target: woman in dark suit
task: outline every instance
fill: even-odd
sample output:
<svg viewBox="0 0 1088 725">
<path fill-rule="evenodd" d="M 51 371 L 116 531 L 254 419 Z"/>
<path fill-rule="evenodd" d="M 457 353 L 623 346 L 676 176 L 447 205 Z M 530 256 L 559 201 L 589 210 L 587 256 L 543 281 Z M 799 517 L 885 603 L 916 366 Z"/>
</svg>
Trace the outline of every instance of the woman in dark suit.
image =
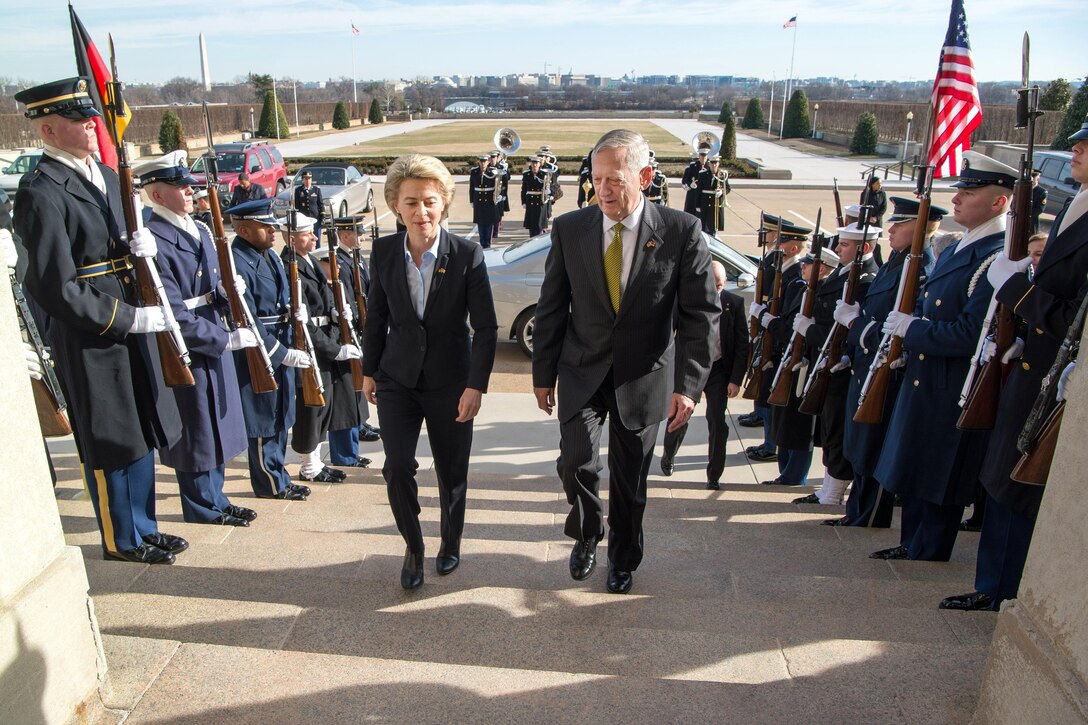
<svg viewBox="0 0 1088 725">
<path fill-rule="evenodd" d="M 454 180 L 442 163 L 431 156 L 411 155 L 399 158 L 388 168 L 385 201 L 408 230 L 378 239 L 373 247 L 370 265 L 371 282 L 363 344 L 364 394 L 377 408 L 386 460 L 383 472 L 394 517 L 407 546 L 400 580 L 404 589 L 416 589 L 423 584 L 424 541 L 419 521 L 415 453 L 421 426 L 426 421 L 438 481 L 441 515 L 441 544 L 436 563 L 438 574 L 450 574 L 459 564 L 473 419 L 479 410 L 494 361 L 498 325 L 481 247 L 441 228 L 454 195 Z"/>
</svg>

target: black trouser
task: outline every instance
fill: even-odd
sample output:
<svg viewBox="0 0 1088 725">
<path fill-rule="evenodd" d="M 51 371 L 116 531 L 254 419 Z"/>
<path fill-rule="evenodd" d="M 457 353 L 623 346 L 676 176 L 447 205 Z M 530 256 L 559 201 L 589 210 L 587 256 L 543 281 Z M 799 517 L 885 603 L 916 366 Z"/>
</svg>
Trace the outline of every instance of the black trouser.
<svg viewBox="0 0 1088 725">
<path fill-rule="evenodd" d="M 854 478 L 854 472 L 851 464 L 845 457 L 843 446 L 845 429 L 847 387 L 833 378 L 819 418 L 822 450 L 822 462 L 830 475 L 837 480 L 850 480 Z M 850 379 L 846 378 L 841 382 L 848 383 Z"/>
<path fill-rule="evenodd" d="M 895 496 L 881 486 L 877 480 L 870 475 L 855 472 L 852 485 L 846 507 L 846 525 L 879 528 L 889 528 L 892 522 Z"/>
<path fill-rule="evenodd" d="M 642 520 L 646 502 L 646 481 L 652 458 L 659 422 L 637 430 L 626 429 L 619 420 L 615 394 L 610 373 L 598 390 L 572 418 L 560 422 L 561 439 L 557 470 L 572 508 L 565 523 L 565 534 L 578 541 L 599 540 L 604 534 L 604 506 L 599 494 L 600 463 L 599 446 L 604 423 L 608 419 L 609 523 L 608 556 L 615 569 L 630 571 L 636 570 L 643 556 Z"/>
<path fill-rule="evenodd" d="M 913 496 L 900 496 L 903 500 L 901 531 L 901 545 L 908 549 L 909 558 L 913 560 L 940 561 L 948 562 L 953 550 L 964 508 L 962 505 L 938 505 Z"/>
<path fill-rule="evenodd" d="M 398 528 L 411 552 L 421 554 L 425 551 L 419 519 L 418 489 L 415 477 L 418 465 L 415 455 L 422 424 L 426 422 L 439 489 L 442 542 L 455 547 L 459 544 L 464 525 L 469 457 L 472 439 L 472 422 L 456 423 L 459 400 L 465 388 L 464 380 L 432 391 L 405 387 L 380 372 L 375 377 L 377 392 L 377 408 L 386 460 L 382 472 L 387 484 L 388 499 Z"/>
<path fill-rule="evenodd" d="M 728 394 L 728 381 L 718 368 L 720 363 L 715 363 L 711 370 L 704 392 L 706 397 L 706 407 L 705 412 L 708 428 L 708 453 L 707 482 L 718 482 L 724 470 L 726 457 L 726 445 L 729 433 L 726 417 Z M 665 434 L 663 458 L 673 459 L 684 439 L 689 425 L 685 424 L 676 430 Z"/>
</svg>

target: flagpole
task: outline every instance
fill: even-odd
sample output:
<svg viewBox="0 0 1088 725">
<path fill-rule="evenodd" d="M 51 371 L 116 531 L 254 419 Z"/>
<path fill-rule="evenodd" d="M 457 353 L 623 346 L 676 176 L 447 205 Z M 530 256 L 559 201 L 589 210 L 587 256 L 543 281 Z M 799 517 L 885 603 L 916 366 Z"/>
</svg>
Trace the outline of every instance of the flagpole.
<svg viewBox="0 0 1088 725">
<path fill-rule="evenodd" d="M 786 91 L 783 97 L 783 110 L 780 128 L 780 139 L 782 139 L 784 128 L 784 122 L 786 106 L 792 89 L 792 83 L 794 71 L 794 62 L 796 45 L 797 25 L 795 20 L 792 28 L 794 32 L 791 54 L 791 62 L 788 82 L 786 86 Z"/>
<path fill-rule="evenodd" d="M 776 73 L 772 71 L 772 82 L 770 92 L 769 110 L 768 119 L 768 127 L 767 132 L 769 136 L 772 132 L 773 120 L 774 89 L 776 82 Z"/>
<path fill-rule="evenodd" d="M 352 20 L 351 28 L 352 27 L 351 47 L 352 63 L 353 91 L 353 103 L 357 106 L 358 102 L 357 83 L 355 51 L 356 34 L 354 30 L 355 27 Z"/>
<path fill-rule="evenodd" d="M 279 112 L 279 106 L 275 78 L 272 79 L 273 99 L 273 105 L 272 114 L 275 119 L 275 128 L 276 138 L 280 139 Z"/>
</svg>

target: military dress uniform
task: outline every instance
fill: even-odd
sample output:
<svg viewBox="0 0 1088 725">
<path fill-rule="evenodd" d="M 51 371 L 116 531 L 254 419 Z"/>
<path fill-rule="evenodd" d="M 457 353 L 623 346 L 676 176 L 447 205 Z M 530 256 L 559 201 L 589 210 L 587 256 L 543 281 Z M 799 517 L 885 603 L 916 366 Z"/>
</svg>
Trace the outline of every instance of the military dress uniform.
<svg viewBox="0 0 1088 725">
<path fill-rule="evenodd" d="M 695 179 L 695 183 L 699 193 L 696 214 L 702 222 L 703 231 L 713 236 L 724 228 L 725 220 L 725 197 L 731 190 L 727 174 L 720 169 L 716 175 L 709 165 L 698 173 Z"/>
<path fill-rule="evenodd" d="M 584 157 L 581 164 L 578 175 L 579 183 L 577 202 L 578 209 L 596 203 L 596 196 L 592 178 L 592 171 L 591 153 Z"/>
<path fill-rule="evenodd" d="M 66 151 L 47 146 L 36 169 L 23 177 L 15 202 L 14 229 L 27 248 L 26 290 L 49 316 L 49 338 L 88 492 L 98 521 L 105 557 L 152 563 L 173 563 L 173 554 L 156 541 L 177 552 L 188 545 L 169 545 L 158 531 L 155 515 L 154 449 L 174 444 L 180 435 L 180 420 L 175 399 L 163 383 L 156 344 L 147 335 L 133 333 L 138 303 L 129 249 L 122 237 L 122 206 L 118 178 L 111 168 L 90 160 L 90 166 Z M 99 115 L 87 94 L 87 79 L 73 78 L 20 91 L 15 98 L 26 105 L 29 119 L 55 114 L 76 120 Z"/>
<path fill-rule="evenodd" d="M 303 184 L 295 188 L 294 195 L 294 208 L 298 212 L 316 220 L 314 232 L 320 242 L 324 216 L 324 203 L 321 190 L 316 184 L 312 184 L 308 187 Z M 305 177 L 311 172 L 303 172 Z"/>
<path fill-rule="evenodd" d="M 540 234 L 546 223 L 546 213 L 544 197 L 545 180 L 542 173 L 529 169 L 522 174 L 521 201 L 525 208 L 523 226 L 529 230 L 529 236 L 534 237 Z"/>
<path fill-rule="evenodd" d="M 686 190 L 685 199 L 683 210 L 688 213 L 697 216 L 701 194 L 696 183 L 698 175 L 706 166 L 707 152 L 700 152 L 697 158 L 692 161 L 685 170 L 681 180 L 681 187 Z"/>
<path fill-rule="evenodd" d="M 649 185 L 643 192 L 649 202 L 668 207 L 668 198 L 669 193 L 667 176 L 655 166 L 654 172 Z"/>
<path fill-rule="evenodd" d="M 295 372 L 283 364 L 293 340 L 288 277 L 279 258 L 272 250 L 260 251 L 240 236 L 236 236 L 231 245 L 237 274 L 244 280 L 246 287 L 244 298 L 254 318 L 254 329 L 271 358 L 277 390 L 263 393 L 254 391 L 244 350 L 235 351 L 235 366 L 248 442 L 248 462 L 251 486 L 256 497 L 303 499 L 304 495 L 296 493 L 284 463 L 288 434 L 295 421 Z M 271 199 L 248 202 L 226 211 L 231 215 L 273 225 L 275 220 L 270 213 Z"/>
<path fill-rule="evenodd" d="M 483 170 L 478 166 L 470 172 L 469 191 L 469 198 L 473 208 L 473 223 L 477 225 L 480 242 L 481 246 L 486 249 L 490 247 L 495 227 L 500 217 L 501 202 L 496 202 L 498 195 L 496 191 L 497 175 L 493 172 L 485 173 L 487 166 Z M 479 160 L 486 160 L 488 156 L 481 156 Z"/>
</svg>

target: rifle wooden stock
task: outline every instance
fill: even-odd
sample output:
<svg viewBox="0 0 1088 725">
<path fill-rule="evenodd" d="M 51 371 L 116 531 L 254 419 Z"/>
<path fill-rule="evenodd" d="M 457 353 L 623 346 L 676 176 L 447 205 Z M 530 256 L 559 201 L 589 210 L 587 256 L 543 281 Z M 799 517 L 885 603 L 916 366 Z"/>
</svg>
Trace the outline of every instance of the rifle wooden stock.
<svg viewBox="0 0 1088 725">
<path fill-rule="evenodd" d="M 742 398 L 748 400 L 757 400 L 762 383 L 763 370 L 761 365 L 755 369 L 749 371 L 749 376 L 742 394 Z"/>
<path fill-rule="evenodd" d="M 60 437 L 68 435 L 72 432 L 70 424 L 64 411 L 59 408 L 52 392 L 43 380 L 31 379 L 32 389 L 38 420 L 44 437 Z M 43 365 L 49 365 L 49 361 L 43 361 Z"/>
<path fill-rule="evenodd" d="M 883 419 L 885 403 L 890 383 L 891 369 L 889 365 L 883 364 L 874 371 L 869 379 L 869 386 L 853 417 L 854 422 L 863 424 L 876 425 L 881 423 Z"/>
<path fill-rule="evenodd" d="M 806 383 L 807 389 L 798 407 L 799 412 L 806 415 L 818 415 L 822 410 L 828 391 L 830 380 L 830 373 L 828 369 L 820 370 L 813 370 L 810 374 L 810 380 Z"/>
<path fill-rule="evenodd" d="M 335 230 L 330 226 L 328 231 L 329 243 L 329 249 L 328 260 L 330 272 L 330 282 L 337 312 L 341 344 L 359 346 L 356 337 L 346 314 L 348 306 L 343 287 L 339 275 L 339 265 L 336 249 L 337 244 Z M 350 359 L 349 364 L 355 392 L 362 392 L 364 376 L 360 359 Z"/>
<path fill-rule="evenodd" d="M 753 400 L 757 398 L 761 387 L 764 370 L 769 366 L 773 350 L 773 338 L 764 330 L 760 330 L 757 337 L 753 343 L 752 361 L 748 372 L 748 379 L 743 394 L 744 399 Z M 775 265 L 775 275 L 771 297 L 768 301 L 768 312 L 773 315 L 778 315 L 780 308 L 782 289 L 782 267 L 784 254 L 780 252 Z M 760 350 L 759 354 L 754 353 L 755 347 Z M 779 221 L 779 235 L 781 228 L 781 221 Z"/>
<path fill-rule="evenodd" d="M 297 255 L 293 255 L 288 265 L 288 269 L 290 293 L 290 302 L 294 336 L 294 349 L 306 352 L 311 357 L 311 367 L 300 369 L 304 405 L 311 407 L 322 407 L 326 404 L 323 395 L 323 386 L 319 377 L 316 356 L 309 343 L 308 331 L 305 326 L 298 318 L 301 303 L 299 291 L 299 284 Z"/>
<path fill-rule="evenodd" d="M 839 190 L 837 184 L 837 178 L 833 178 L 833 195 L 835 207 L 836 219 L 837 224 L 839 228 L 846 226 Z"/>
<path fill-rule="evenodd" d="M 767 400 L 769 405 L 784 406 L 788 404 L 796 370 L 804 358 L 806 341 L 804 336 L 794 331 L 791 337 L 788 354 L 783 356 Z M 812 318 L 816 294 L 822 263 L 823 239 L 819 232 L 821 209 L 818 213 L 814 237 L 813 261 L 800 313 L 804 317 Z"/>
<path fill-rule="evenodd" d="M 1023 454 L 1013 469 L 1010 477 L 1017 482 L 1036 485 L 1045 485 L 1052 465 L 1065 408 L 1065 401 L 1060 401 L 1048 417 L 1034 446 L 1030 452 Z"/>
<path fill-rule="evenodd" d="M 32 388 L 38 419 L 44 437 L 61 437 L 71 433 L 71 427 L 65 412 L 66 403 L 49 354 L 32 315 L 21 286 L 16 277 L 14 269 L 9 269 L 9 279 L 18 315 L 19 325 L 41 362 L 43 373 L 42 379 L 31 379 Z"/>
<path fill-rule="evenodd" d="M 354 293 L 357 308 L 358 312 L 355 323 L 357 332 L 361 336 L 364 330 L 367 311 L 367 307 L 366 298 L 362 290 L 362 284 L 361 263 L 362 265 L 361 253 L 357 245 L 353 252 L 353 260 L 354 264 L 352 273 Z"/>
</svg>

